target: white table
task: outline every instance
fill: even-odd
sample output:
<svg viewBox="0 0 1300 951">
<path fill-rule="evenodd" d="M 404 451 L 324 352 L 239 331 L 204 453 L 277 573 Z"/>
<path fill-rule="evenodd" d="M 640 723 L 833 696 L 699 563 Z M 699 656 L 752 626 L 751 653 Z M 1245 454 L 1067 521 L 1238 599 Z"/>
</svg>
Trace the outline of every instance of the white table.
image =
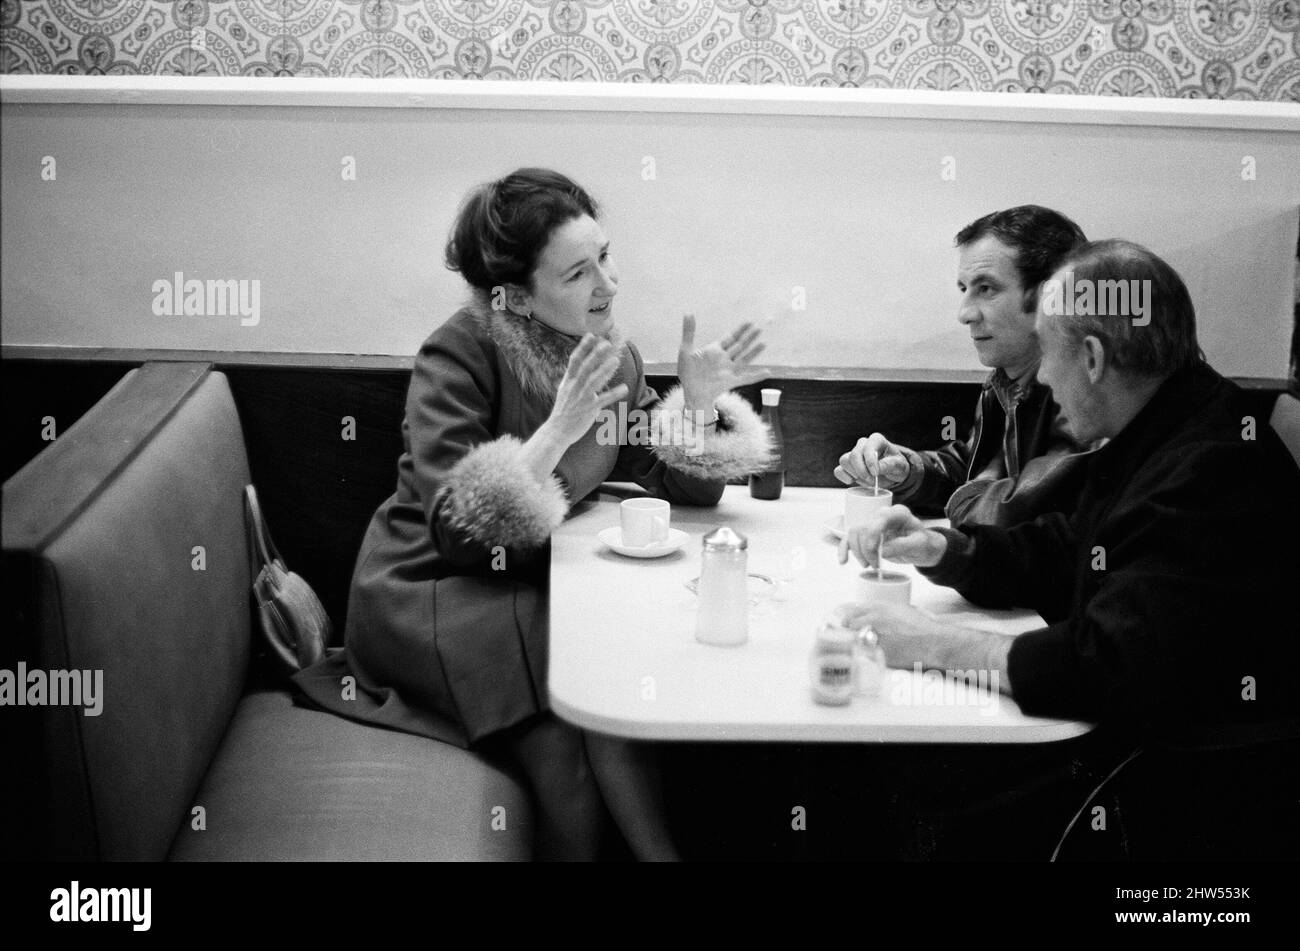
<svg viewBox="0 0 1300 951">
<path fill-rule="evenodd" d="M 852 600 L 858 565 L 838 565 L 835 539 L 825 524 L 843 512 L 840 490 L 787 487 L 779 501 L 752 500 L 745 486 L 728 486 L 717 508 L 673 507 L 672 524 L 691 535 L 682 551 L 654 560 L 629 559 L 603 547 L 596 532 L 619 522 L 618 500 L 643 493 L 636 486 L 606 485 L 599 502 L 582 504 L 552 537 L 549 691 L 553 711 L 569 722 L 594 731 L 636 739 L 939 743 L 1027 743 L 1059 741 L 1087 733 L 1092 724 L 1024 716 L 1011 698 L 931 672 L 891 671 L 878 698 L 857 697 L 845 707 L 816 704 L 811 694 L 809 657 L 817 626 L 835 605 Z M 712 647 L 695 641 L 695 596 L 684 585 L 700 573 L 702 535 L 725 523 L 749 538 L 748 570 L 782 579 L 774 598 L 750 609 L 749 642 L 737 647 Z M 1032 611 L 984 611 L 905 567 L 913 576 L 913 604 L 956 623 L 1016 634 L 1043 626 Z"/>
</svg>

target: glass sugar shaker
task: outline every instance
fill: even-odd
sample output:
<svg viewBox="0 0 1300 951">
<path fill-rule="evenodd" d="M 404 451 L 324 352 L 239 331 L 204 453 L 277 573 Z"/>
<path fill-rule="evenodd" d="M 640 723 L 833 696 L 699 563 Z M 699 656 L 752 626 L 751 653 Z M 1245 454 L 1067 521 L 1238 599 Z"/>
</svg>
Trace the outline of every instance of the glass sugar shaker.
<svg viewBox="0 0 1300 951">
<path fill-rule="evenodd" d="M 749 600 L 747 566 L 747 537 L 724 525 L 705 536 L 703 542 L 701 574 L 697 589 L 698 603 L 696 638 L 703 643 L 726 646 L 743 644 L 747 641 Z"/>
<path fill-rule="evenodd" d="M 857 633 L 833 621 L 828 621 L 818 629 L 810 661 L 810 669 L 813 696 L 817 703 L 827 705 L 844 705 L 850 702 L 854 693 L 854 644 Z"/>
<path fill-rule="evenodd" d="M 867 626 L 856 632 L 853 645 L 854 671 L 857 695 L 868 697 L 876 697 L 881 691 L 887 671 L 887 666 L 884 652 L 879 643 L 877 634 L 871 627 Z"/>
</svg>

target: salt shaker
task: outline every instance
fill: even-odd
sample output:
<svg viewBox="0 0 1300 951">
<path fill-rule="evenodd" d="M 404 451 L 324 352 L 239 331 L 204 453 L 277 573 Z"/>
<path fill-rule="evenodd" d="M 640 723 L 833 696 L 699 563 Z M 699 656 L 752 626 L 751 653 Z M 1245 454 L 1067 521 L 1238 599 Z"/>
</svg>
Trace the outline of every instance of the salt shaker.
<svg viewBox="0 0 1300 951">
<path fill-rule="evenodd" d="M 813 695 L 816 702 L 826 705 L 844 705 L 850 702 L 854 693 L 854 652 L 855 632 L 833 621 L 828 621 L 818 629 L 810 662 L 810 671 Z"/>
<path fill-rule="evenodd" d="M 697 589 L 698 607 L 696 639 L 707 644 L 728 646 L 746 643 L 748 636 L 747 626 L 749 603 L 747 568 L 747 538 L 724 525 L 704 537 L 701 574 Z"/>
<path fill-rule="evenodd" d="M 854 675 L 857 695 L 868 697 L 873 697 L 879 694 L 883 686 L 887 666 L 883 650 L 879 644 L 877 635 L 872 628 L 868 626 L 857 632 L 853 647 Z"/>
</svg>

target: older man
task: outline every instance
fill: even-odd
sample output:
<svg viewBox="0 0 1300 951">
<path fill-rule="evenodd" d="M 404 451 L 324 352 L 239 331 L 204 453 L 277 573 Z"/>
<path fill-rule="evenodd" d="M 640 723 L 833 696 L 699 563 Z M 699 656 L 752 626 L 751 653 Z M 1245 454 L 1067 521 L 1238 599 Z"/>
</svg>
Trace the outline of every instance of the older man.
<svg viewBox="0 0 1300 951">
<path fill-rule="evenodd" d="M 1145 247 L 1109 240 L 1076 249 L 1044 288 L 1035 329 L 1043 354 L 1037 377 L 1052 390 L 1065 429 L 1079 442 L 1106 441 L 1088 460 L 1085 487 L 1072 517 L 1057 513 L 1011 528 L 926 529 L 905 506 L 893 506 L 881 520 L 852 534 L 840 548 L 871 564 L 882 539 L 884 558 L 920 565 L 924 574 L 983 606 L 1032 606 L 1049 622 L 1045 628 L 1014 637 L 939 623 L 914 608 L 851 609 L 850 614 L 876 628 L 891 666 L 994 670 L 1025 713 L 1099 720 L 1139 730 L 1265 718 L 1300 710 L 1300 692 L 1295 689 L 1297 650 L 1294 586 L 1300 574 L 1300 472 L 1267 422 L 1253 417 L 1240 389 L 1207 366 L 1197 344 L 1192 303 L 1180 277 Z"/>
<path fill-rule="evenodd" d="M 896 762 L 883 755 L 849 766 L 859 787 L 915 809 L 899 826 L 928 830 L 940 856 L 1046 858 L 1072 813 L 1111 802 L 1086 795 L 1101 779 L 1139 770 L 1120 796 L 1131 829 L 1117 836 L 1112 812 L 1111 850 L 1146 829 L 1148 858 L 1284 857 L 1300 846 L 1300 781 L 1294 736 L 1300 704 L 1294 587 L 1300 572 L 1300 472 L 1265 419 L 1255 419 L 1239 388 L 1207 366 L 1197 344 L 1192 303 L 1180 276 L 1147 249 L 1126 242 L 1105 241 L 1079 247 L 1044 286 L 1035 328 L 1043 354 L 1037 377 L 1053 391 L 1063 426 L 1079 443 L 1105 441 L 1087 460 L 1084 488 L 1072 517 L 1057 512 L 1011 528 L 928 529 L 903 505 L 847 538 L 840 551 L 873 565 L 882 540 L 884 558 L 920 565 L 924 574 L 982 606 L 1032 606 L 1048 621 L 1046 627 L 1014 637 L 943 623 L 912 607 L 843 607 L 847 621 L 874 627 L 892 667 L 997 672 L 999 685 L 1026 713 L 1096 721 L 1095 732 L 1067 744 L 987 750 L 914 751 Z M 1094 849 L 1108 840 L 1091 810 L 1074 845 Z M 1215 738 L 1214 758 L 1185 750 Z"/>
<path fill-rule="evenodd" d="M 841 482 L 872 484 L 878 475 L 880 484 L 893 490 L 896 499 L 925 514 L 946 514 L 954 524 L 1013 525 L 1047 511 L 1072 509 L 1079 488 L 1080 448 L 1058 428 L 1056 407 L 1046 387 L 1034 381 L 1040 357 L 1034 326 L 1039 284 L 1055 269 L 1064 256 L 1086 239 L 1074 221 L 1049 208 L 1027 205 L 991 213 L 964 227 L 955 238 L 960 255 L 956 284 L 962 296 L 956 318 L 970 333 L 980 363 L 992 369 L 977 405 L 974 426 L 967 439 L 954 441 L 939 449 L 919 452 L 893 443 L 880 433 L 859 439 L 854 448 L 842 456 L 834 473 Z"/>
</svg>

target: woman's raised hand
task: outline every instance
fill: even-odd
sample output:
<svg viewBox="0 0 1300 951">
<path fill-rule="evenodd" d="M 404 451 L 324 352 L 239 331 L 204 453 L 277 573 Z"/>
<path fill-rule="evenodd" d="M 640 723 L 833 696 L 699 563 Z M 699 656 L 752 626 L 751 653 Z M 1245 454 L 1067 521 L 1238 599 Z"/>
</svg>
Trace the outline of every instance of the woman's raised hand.
<svg viewBox="0 0 1300 951">
<path fill-rule="evenodd" d="M 743 323 L 726 337 L 701 348 L 695 347 L 695 319 L 693 313 L 683 316 L 682 337 L 678 360 L 678 376 L 682 383 L 685 405 L 688 410 L 706 411 L 712 409 L 718 396 L 736 387 L 762 379 L 766 373 L 751 367 L 752 362 L 765 347 L 759 340 L 762 331 L 749 321 Z"/>
<path fill-rule="evenodd" d="M 584 336 L 570 357 L 566 371 L 559 385 L 554 405 L 547 422 L 565 448 L 580 439 L 594 423 L 600 410 L 626 397 L 628 393 L 627 384 L 621 384 L 609 390 L 602 390 L 619 367 L 620 353 L 609 341 L 589 333 Z"/>
</svg>

